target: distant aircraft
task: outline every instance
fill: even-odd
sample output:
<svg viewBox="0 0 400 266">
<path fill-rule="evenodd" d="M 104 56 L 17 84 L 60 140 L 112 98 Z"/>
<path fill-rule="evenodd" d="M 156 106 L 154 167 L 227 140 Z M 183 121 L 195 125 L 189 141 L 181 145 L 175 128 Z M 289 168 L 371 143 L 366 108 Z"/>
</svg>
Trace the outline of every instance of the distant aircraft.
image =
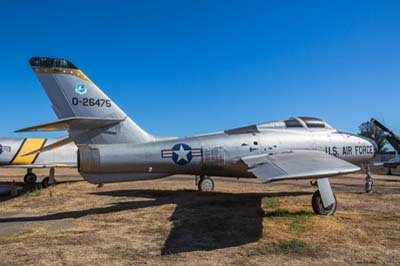
<svg viewBox="0 0 400 266">
<path fill-rule="evenodd" d="M 63 146 L 54 145 L 56 142 L 60 143 L 60 140 L 39 138 L 0 138 L 0 167 L 5 168 L 26 168 L 27 172 L 24 177 L 24 182 L 31 185 L 37 181 L 37 177 L 33 170 L 35 168 L 50 168 L 49 175 L 42 180 L 42 187 L 47 187 L 54 182 L 54 168 L 59 167 L 64 167 L 77 168 L 77 148 L 75 144 L 70 142 L 62 145 Z M 45 152 L 50 146 L 51 150 Z"/>
<path fill-rule="evenodd" d="M 397 135 L 390 130 L 381 123 L 375 119 L 373 117 L 371 120 L 372 124 L 373 123 L 379 128 L 384 131 L 386 139 L 392 146 L 395 150 L 397 152 L 397 156 L 389 160 L 382 163 L 383 166 L 389 169 L 389 174 L 391 174 L 391 169 L 393 169 L 397 168 L 400 164 L 400 136 Z"/>
<path fill-rule="evenodd" d="M 328 177 L 360 171 L 359 165 L 367 164 L 374 156 L 374 144 L 367 140 L 351 134 L 339 132 L 321 119 L 310 117 L 295 117 L 285 120 L 259 124 L 186 138 L 161 138 L 150 135 L 135 123 L 79 69 L 68 60 L 42 57 L 30 59 L 30 64 L 53 104 L 53 108 L 59 120 L 19 130 L 21 132 L 68 130 L 69 136 L 78 147 L 78 168 L 80 173 L 87 181 L 97 184 L 160 178 L 176 174 L 188 174 L 195 175 L 199 191 L 212 191 L 215 185 L 210 176 L 219 176 L 257 178 L 263 183 L 289 179 L 309 179 L 316 180 L 311 183 L 319 188 L 312 196 L 312 206 L 315 213 L 323 215 L 335 214 L 337 203 L 329 182 Z M 190 107 L 184 105 L 184 96 L 176 102 L 184 110 Z"/>
</svg>

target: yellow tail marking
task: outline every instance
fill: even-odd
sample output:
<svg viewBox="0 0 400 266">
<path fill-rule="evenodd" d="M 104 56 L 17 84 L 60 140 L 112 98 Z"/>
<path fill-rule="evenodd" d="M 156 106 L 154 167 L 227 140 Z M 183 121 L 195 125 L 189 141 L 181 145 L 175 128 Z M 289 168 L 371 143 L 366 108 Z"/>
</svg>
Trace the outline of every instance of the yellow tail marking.
<svg viewBox="0 0 400 266">
<path fill-rule="evenodd" d="M 38 154 L 33 154 L 25 156 L 22 156 L 25 154 L 40 148 L 42 147 L 46 139 L 31 138 L 27 138 L 25 142 L 21 145 L 23 145 L 14 159 L 11 163 L 13 165 L 19 165 L 32 164 L 36 158 Z"/>
<path fill-rule="evenodd" d="M 57 74 L 61 74 L 72 75 L 80 78 L 92 84 L 94 84 L 81 70 L 71 69 L 65 69 L 51 68 L 47 68 L 33 67 L 34 71 L 38 73 Z"/>
</svg>

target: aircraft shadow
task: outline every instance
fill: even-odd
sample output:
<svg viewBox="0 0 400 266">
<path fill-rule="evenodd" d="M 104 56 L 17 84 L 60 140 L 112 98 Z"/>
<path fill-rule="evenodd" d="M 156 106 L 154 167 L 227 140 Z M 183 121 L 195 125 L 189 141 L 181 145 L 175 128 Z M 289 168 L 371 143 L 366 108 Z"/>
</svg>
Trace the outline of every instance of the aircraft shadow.
<svg viewBox="0 0 400 266">
<path fill-rule="evenodd" d="M 57 220 L 69 218 L 76 218 L 96 214 L 103 214 L 128 210 L 132 210 L 175 203 L 176 207 L 170 219 L 173 225 L 161 251 L 162 255 L 194 251 L 205 251 L 229 247 L 233 247 L 255 242 L 261 238 L 263 229 L 262 224 L 263 217 L 266 217 L 261 206 L 262 197 L 298 196 L 311 194 L 307 192 L 277 193 L 247 193 L 239 194 L 215 192 L 211 193 L 201 193 L 196 191 L 182 190 L 116 190 L 118 191 L 97 192 L 92 194 L 103 196 L 141 198 L 146 198 L 151 200 L 140 201 L 118 202 L 108 207 L 62 212 L 42 216 L 28 217 L 0 218 L 0 223 L 13 222 L 23 222 Z"/>
<path fill-rule="evenodd" d="M 47 188 L 42 188 L 41 183 L 38 182 L 33 184 L 26 184 L 23 182 L 16 182 L 15 185 L 22 188 L 19 192 L 17 196 L 12 196 L 11 197 L 9 193 L 5 193 L 1 195 L 0 196 L 0 202 L 3 202 L 23 195 L 28 192 L 39 189 L 45 189 Z M 68 180 L 66 181 L 57 181 L 56 185 L 54 186 L 60 185 L 65 183 L 69 183 L 82 182 L 82 180 Z M 4 185 L 7 186 L 11 186 L 12 182 L 10 182 L 0 181 L 0 186 Z"/>
</svg>

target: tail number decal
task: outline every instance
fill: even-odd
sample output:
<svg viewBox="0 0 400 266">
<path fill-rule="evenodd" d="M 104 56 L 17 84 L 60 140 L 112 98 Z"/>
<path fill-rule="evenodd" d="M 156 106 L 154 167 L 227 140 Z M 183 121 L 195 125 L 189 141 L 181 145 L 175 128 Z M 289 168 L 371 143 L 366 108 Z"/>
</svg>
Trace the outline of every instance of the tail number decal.
<svg viewBox="0 0 400 266">
<path fill-rule="evenodd" d="M 80 99 L 76 97 L 73 97 L 72 100 L 72 104 L 76 106 L 78 105 L 94 107 L 94 106 L 101 107 L 107 107 L 107 108 L 111 107 L 111 100 L 109 99 L 104 99 L 86 98 L 82 98 Z"/>
</svg>

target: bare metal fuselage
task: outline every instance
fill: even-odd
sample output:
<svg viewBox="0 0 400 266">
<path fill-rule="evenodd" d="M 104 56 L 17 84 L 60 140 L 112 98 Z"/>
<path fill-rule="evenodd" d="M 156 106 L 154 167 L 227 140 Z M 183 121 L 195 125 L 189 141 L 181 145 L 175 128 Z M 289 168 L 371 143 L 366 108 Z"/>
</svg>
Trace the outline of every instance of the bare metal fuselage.
<svg viewBox="0 0 400 266">
<path fill-rule="evenodd" d="M 5 167 L 37 168 L 38 167 L 65 166 L 72 167 L 77 165 L 77 148 L 74 143 L 70 143 L 46 152 L 40 152 L 27 155 L 28 153 L 41 148 L 45 145 L 50 145 L 58 140 L 54 139 L 33 138 L 0 138 L 0 166 Z"/>
<path fill-rule="evenodd" d="M 156 178 L 177 174 L 187 174 L 215 176 L 246 177 L 255 177 L 243 163 L 240 159 L 247 156 L 278 153 L 299 150 L 315 150 L 325 152 L 354 164 L 360 165 L 369 162 L 374 155 L 374 145 L 367 140 L 351 134 L 338 132 L 333 129 L 277 129 L 271 128 L 255 132 L 234 132 L 230 133 L 224 132 L 178 139 L 140 144 L 132 144 L 94 145 L 84 146 L 79 149 L 79 169 L 82 176 L 91 183 L 99 183 L 116 182 Z"/>
</svg>

